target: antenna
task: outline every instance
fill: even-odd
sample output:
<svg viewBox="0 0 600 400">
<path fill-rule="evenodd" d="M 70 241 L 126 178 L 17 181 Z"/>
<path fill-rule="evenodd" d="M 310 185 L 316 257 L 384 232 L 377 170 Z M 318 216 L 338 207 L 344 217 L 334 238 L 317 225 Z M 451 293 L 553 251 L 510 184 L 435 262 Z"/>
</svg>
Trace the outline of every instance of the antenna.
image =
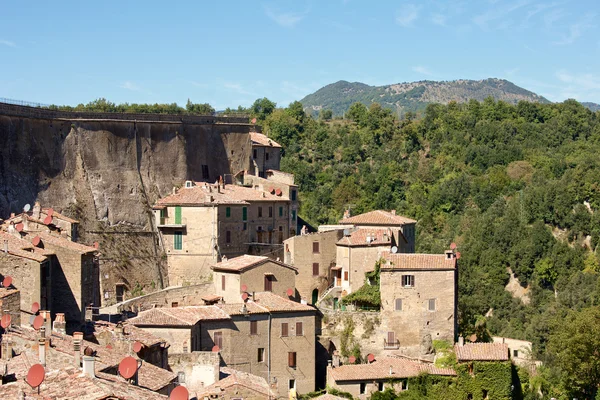
<svg viewBox="0 0 600 400">
<path fill-rule="evenodd" d="M 133 346 L 133 349 L 135 353 L 139 353 L 143 348 L 144 347 L 143 344 L 138 341 L 136 341 Z"/>
<path fill-rule="evenodd" d="M 126 379 L 131 379 L 136 373 L 138 369 L 138 364 L 137 360 L 130 356 L 123 358 L 119 365 L 118 371 L 121 376 Z"/>
<path fill-rule="evenodd" d="M 43 326 L 44 322 L 44 318 L 40 315 L 38 315 L 34 318 L 33 323 L 33 328 L 36 330 L 38 330 Z"/>
<path fill-rule="evenodd" d="M 34 302 L 33 304 L 32 302 L 32 308 L 31 310 L 33 314 L 35 314 L 39 311 L 40 307 L 40 304 L 38 302 Z"/>
<path fill-rule="evenodd" d="M 391 249 L 391 251 L 394 255 L 395 254 L 398 252 L 398 248 L 397 246 L 393 246 Z"/>
<path fill-rule="evenodd" d="M 11 286 L 13 281 L 12 277 L 8 276 L 5 276 L 2 282 L 2 286 L 6 288 L 10 287 Z"/>
<path fill-rule="evenodd" d="M 45 370 L 42 364 L 34 364 L 29 370 L 26 377 L 26 382 L 33 388 L 38 388 L 39 393 L 39 387 L 45 378 Z"/>
<path fill-rule="evenodd" d="M 189 398 L 189 393 L 186 387 L 182 386 L 178 386 L 172 390 L 170 396 L 169 395 L 169 400 L 188 400 Z"/>
<path fill-rule="evenodd" d="M 26 213 L 30 211 L 31 210 L 31 206 L 29 203 L 27 204 L 23 207 L 23 211 Z"/>
<path fill-rule="evenodd" d="M 3 329 L 7 329 L 10 326 L 12 317 L 8 314 L 4 314 L 6 315 L 3 315 L 0 321 L 0 325 Z"/>
</svg>

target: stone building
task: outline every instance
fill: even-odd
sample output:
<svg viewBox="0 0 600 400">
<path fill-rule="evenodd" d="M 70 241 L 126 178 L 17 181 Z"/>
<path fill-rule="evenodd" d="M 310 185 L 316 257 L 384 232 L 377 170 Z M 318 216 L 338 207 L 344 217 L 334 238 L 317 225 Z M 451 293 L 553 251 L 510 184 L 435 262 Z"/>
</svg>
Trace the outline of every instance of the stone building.
<svg viewBox="0 0 600 400">
<path fill-rule="evenodd" d="M 212 267 L 214 287 L 216 296 L 222 298 L 225 303 L 238 303 L 242 301 L 241 295 L 244 291 L 249 294 L 256 292 L 268 291 L 283 297 L 296 297 L 295 284 L 298 272 L 296 268 L 264 256 L 243 255 L 232 259 L 224 259 Z"/>
<path fill-rule="evenodd" d="M 51 208 L 43 208 L 38 201 L 30 210 L 17 215 L 12 214 L 11 217 L 4 221 L 2 225 L 2 230 L 9 231 L 13 228 L 19 231 L 29 232 L 34 234 L 38 232 L 52 232 L 73 242 L 77 242 L 79 237 L 78 232 L 79 222 L 60 213 Z"/>
<path fill-rule="evenodd" d="M 209 280 L 211 272 L 209 267 L 219 261 L 224 256 L 231 258 L 248 253 L 254 254 L 273 253 L 282 247 L 281 243 L 290 235 L 290 227 L 294 224 L 290 209 L 290 199 L 283 195 L 282 191 L 272 193 L 261 189 L 234 185 L 198 183 L 187 181 L 184 187 L 161 199 L 154 206 L 155 217 L 167 258 L 169 285 L 176 285 L 200 283 Z"/>
<path fill-rule="evenodd" d="M 276 142 L 266 136 L 265 134 L 256 132 L 250 132 L 250 138 L 252 146 L 252 155 L 251 168 L 253 169 L 252 174 L 260 177 L 265 178 L 268 170 L 279 170 L 280 166 L 281 155 L 282 147 Z"/>
<path fill-rule="evenodd" d="M 221 373 L 226 376 L 209 386 L 205 388 L 197 394 L 197 398 L 201 400 L 224 399 L 261 400 L 269 398 L 278 398 L 277 393 L 271 389 L 265 378 L 255 375 L 239 371 L 227 367 L 221 369 Z"/>
<path fill-rule="evenodd" d="M 415 253 L 415 238 L 416 232 L 415 227 L 417 221 L 403 216 L 397 215 L 395 210 L 388 211 L 380 210 L 373 211 L 354 216 L 350 216 L 347 211 L 343 219 L 339 221 L 339 225 L 369 229 L 390 229 L 393 235 L 396 239 L 397 252 L 402 253 Z"/>
<path fill-rule="evenodd" d="M 399 357 L 381 357 L 367 364 L 350 364 L 338 366 L 331 366 L 327 368 L 327 386 L 352 394 L 353 398 L 363 400 L 367 399 L 375 392 L 384 390 L 389 387 L 397 391 L 408 390 L 408 378 L 413 378 L 423 374 L 428 374 L 442 376 L 456 376 L 455 370 L 435 367 L 432 363 L 421 362 Z"/>
<path fill-rule="evenodd" d="M 284 241 L 284 263 L 293 265 L 298 271 L 298 275 L 296 278 L 296 289 L 301 299 L 310 304 L 316 304 L 319 299 L 324 295 L 333 282 L 337 273 L 331 268 L 335 268 L 336 262 L 336 244 L 343 236 L 343 229 L 338 229 L 325 232 L 321 232 L 297 236 L 292 237 Z"/>
<path fill-rule="evenodd" d="M 431 340 L 446 340 L 454 343 L 457 330 L 457 279 L 456 256 L 451 250 L 443 254 L 391 254 L 387 252 L 382 254 L 385 261 L 380 270 L 381 314 L 381 322 L 379 332 L 382 350 L 405 349 L 410 352 L 417 354 L 429 351 L 420 347 L 431 347 Z"/>
<path fill-rule="evenodd" d="M 20 291 L 16 289 L 9 287 L 0 287 L 0 316 L 4 316 L 7 312 L 11 317 L 11 324 L 15 326 L 20 326 L 21 322 L 21 308 Z"/>
</svg>

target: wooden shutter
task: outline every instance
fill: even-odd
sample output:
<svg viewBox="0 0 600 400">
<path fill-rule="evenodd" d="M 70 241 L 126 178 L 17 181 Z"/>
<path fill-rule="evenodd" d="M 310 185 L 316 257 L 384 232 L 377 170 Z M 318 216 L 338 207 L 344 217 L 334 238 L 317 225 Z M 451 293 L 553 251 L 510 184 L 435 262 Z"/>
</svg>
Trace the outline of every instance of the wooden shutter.
<svg viewBox="0 0 600 400">
<path fill-rule="evenodd" d="M 301 322 L 296 322 L 296 336 L 303 336 L 303 323 Z"/>
<path fill-rule="evenodd" d="M 319 242 L 313 242 L 313 253 L 319 253 Z"/>
<path fill-rule="evenodd" d="M 272 284 L 271 275 L 265 275 L 264 280 L 264 291 L 272 291 Z"/>
<path fill-rule="evenodd" d="M 257 335 L 257 321 L 250 321 L 250 334 L 253 335 Z"/>
<path fill-rule="evenodd" d="M 225 291 L 226 289 L 226 279 L 225 275 L 222 275 L 221 278 L 222 290 Z"/>
<path fill-rule="evenodd" d="M 398 311 L 402 311 L 402 299 L 395 299 L 395 310 Z"/>
<path fill-rule="evenodd" d="M 313 263 L 313 273 L 312 271 L 313 276 L 318 276 L 319 274 L 319 263 Z"/>
<path fill-rule="evenodd" d="M 391 331 L 387 333 L 388 339 L 387 337 L 388 345 L 390 345 L 394 344 L 395 340 L 395 333 L 392 331 Z"/>
<path fill-rule="evenodd" d="M 287 337 L 288 335 L 288 323 L 282 323 L 281 326 L 281 336 L 283 337 Z"/>
<path fill-rule="evenodd" d="M 348 281 L 349 280 L 348 271 L 344 271 L 344 281 Z"/>
<path fill-rule="evenodd" d="M 296 352 L 289 352 L 288 355 L 288 366 L 292 368 L 295 368 L 296 366 Z"/>
</svg>

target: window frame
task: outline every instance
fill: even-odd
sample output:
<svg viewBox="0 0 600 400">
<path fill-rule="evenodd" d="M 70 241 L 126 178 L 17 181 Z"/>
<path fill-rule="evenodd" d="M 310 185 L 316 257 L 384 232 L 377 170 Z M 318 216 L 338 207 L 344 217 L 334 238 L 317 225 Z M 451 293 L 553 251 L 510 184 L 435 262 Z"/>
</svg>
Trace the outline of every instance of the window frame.
<svg viewBox="0 0 600 400">
<path fill-rule="evenodd" d="M 428 299 L 428 311 L 433 312 L 435 312 L 437 310 L 436 305 L 436 299 L 434 298 L 430 299 Z M 432 306 L 433 304 L 433 308 Z"/>
<path fill-rule="evenodd" d="M 280 337 L 289 337 L 289 325 L 287 322 L 283 322 L 282 324 L 281 322 L 281 328 Z"/>
<path fill-rule="evenodd" d="M 394 307 L 394 311 L 403 311 L 403 299 L 401 298 L 396 298 L 395 301 Z"/>
<path fill-rule="evenodd" d="M 265 362 L 265 348 L 261 348 L 259 347 L 257 351 L 257 362 L 261 363 Z"/>
<path fill-rule="evenodd" d="M 173 249 L 176 250 L 183 250 L 183 231 L 175 231 L 173 235 Z"/>
<path fill-rule="evenodd" d="M 254 320 L 250 321 L 250 335 L 254 336 L 257 335 L 258 335 L 258 322 L 257 320 Z"/>
<path fill-rule="evenodd" d="M 401 280 L 402 278 L 402 287 L 407 288 L 415 287 L 415 276 L 406 274 L 407 275 L 402 275 Z"/>
<path fill-rule="evenodd" d="M 262 210 L 262 206 L 258 206 L 258 217 L 261 218 L 262 218 L 263 214 Z"/>
<path fill-rule="evenodd" d="M 312 246 L 312 250 L 313 254 L 320 254 L 320 242 L 318 241 L 313 241 Z"/>
<path fill-rule="evenodd" d="M 313 262 L 312 267 L 312 276 L 319 276 L 320 266 L 321 265 L 317 262 Z"/>
<path fill-rule="evenodd" d="M 297 352 L 293 351 L 295 352 L 288 352 L 288 367 L 291 368 L 296 369 L 297 367 Z"/>
<path fill-rule="evenodd" d="M 303 327 L 303 323 L 302 321 L 298 321 L 297 323 L 296 321 L 296 336 L 304 336 Z"/>
<path fill-rule="evenodd" d="M 226 213 L 225 213 L 226 218 L 230 218 L 231 216 L 231 207 L 226 207 L 226 211 L 225 209 Z"/>
</svg>

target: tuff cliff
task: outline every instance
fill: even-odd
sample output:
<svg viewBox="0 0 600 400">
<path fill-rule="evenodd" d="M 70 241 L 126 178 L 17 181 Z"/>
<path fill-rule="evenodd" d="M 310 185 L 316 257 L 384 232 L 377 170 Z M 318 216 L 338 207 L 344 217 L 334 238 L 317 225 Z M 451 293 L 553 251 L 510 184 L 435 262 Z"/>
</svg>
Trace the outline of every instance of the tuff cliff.
<svg viewBox="0 0 600 400">
<path fill-rule="evenodd" d="M 114 284 L 122 282 L 132 291 L 138 283 L 143 287 L 168 285 L 166 281 L 161 282 L 162 251 L 154 230 L 151 207 L 156 200 L 187 180 L 203 180 L 216 181 L 220 175 L 234 174 L 249 167 L 251 147 L 248 133 L 252 126 L 239 118 L 117 114 L 89 114 L 71 113 L 0 104 L 0 216 L 5 217 L 12 212 L 20 212 L 25 204 L 39 201 L 81 221 L 80 231 L 81 241 L 87 243 L 99 241 L 101 285 L 105 290 L 114 291 Z M 203 166 L 208 166 L 208 179 L 203 174 Z"/>
</svg>

